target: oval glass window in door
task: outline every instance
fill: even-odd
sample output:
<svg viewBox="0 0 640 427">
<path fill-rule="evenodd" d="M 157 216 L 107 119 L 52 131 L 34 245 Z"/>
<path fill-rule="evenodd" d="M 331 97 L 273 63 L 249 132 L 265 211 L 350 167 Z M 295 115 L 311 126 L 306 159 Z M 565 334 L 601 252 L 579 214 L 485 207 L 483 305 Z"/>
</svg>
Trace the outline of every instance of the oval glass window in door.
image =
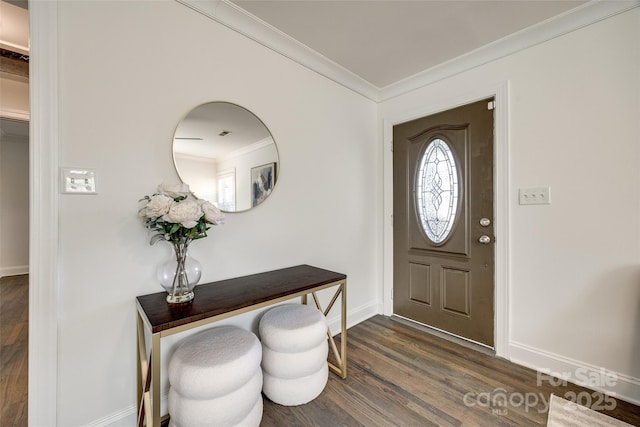
<svg viewBox="0 0 640 427">
<path fill-rule="evenodd" d="M 460 189 L 459 187 L 458 168 L 457 162 L 449 146 L 444 140 L 438 138 L 431 141 L 426 148 L 418 164 L 415 186 L 416 193 L 416 206 L 420 224 L 427 237 L 435 244 L 443 243 L 450 234 L 456 219 Z"/>
</svg>

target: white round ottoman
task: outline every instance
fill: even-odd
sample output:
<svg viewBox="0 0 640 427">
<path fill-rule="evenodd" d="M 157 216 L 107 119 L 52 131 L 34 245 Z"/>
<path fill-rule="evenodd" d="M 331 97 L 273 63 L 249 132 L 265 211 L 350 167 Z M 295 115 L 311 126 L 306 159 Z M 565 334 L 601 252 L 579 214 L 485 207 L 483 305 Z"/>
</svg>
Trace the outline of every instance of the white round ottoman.
<svg viewBox="0 0 640 427">
<path fill-rule="evenodd" d="M 261 344 L 253 333 L 234 326 L 222 326 L 209 329 L 186 338 L 171 357 L 168 368 L 169 386 L 168 406 L 171 422 L 174 427 L 221 426 L 258 426 L 262 417 L 262 398 L 261 393 L 263 377 L 260 367 L 262 352 Z"/>
<path fill-rule="evenodd" d="M 307 403 L 314 399 L 323 391 L 328 379 L 328 370 L 327 357 L 328 353 L 327 332 L 328 328 L 325 316 L 314 307 L 300 304 L 288 304 L 275 307 L 264 314 L 260 322 L 259 328 L 262 344 L 263 393 L 274 402 L 288 407 Z"/>
</svg>

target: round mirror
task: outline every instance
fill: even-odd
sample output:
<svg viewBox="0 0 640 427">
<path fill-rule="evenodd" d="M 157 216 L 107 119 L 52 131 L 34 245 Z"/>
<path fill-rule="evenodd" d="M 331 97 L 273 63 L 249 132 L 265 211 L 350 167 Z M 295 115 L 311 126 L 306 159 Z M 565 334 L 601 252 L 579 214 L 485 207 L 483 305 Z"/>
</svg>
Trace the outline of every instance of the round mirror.
<svg viewBox="0 0 640 427">
<path fill-rule="evenodd" d="M 279 159 L 276 145 L 270 132 L 260 119 L 244 108 L 227 102 L 211 102 L 199 106 L 190 111 L 176 127 L 173 142 L 173 155 L 175 167 L 181 180 L 189 185 L 192 191 L 197 197 L 208 200 L 226 212 L 237 212 L 249 210 L 263 202 L 271 193 L 276 183 L 279 169 Z"/>
</svg>

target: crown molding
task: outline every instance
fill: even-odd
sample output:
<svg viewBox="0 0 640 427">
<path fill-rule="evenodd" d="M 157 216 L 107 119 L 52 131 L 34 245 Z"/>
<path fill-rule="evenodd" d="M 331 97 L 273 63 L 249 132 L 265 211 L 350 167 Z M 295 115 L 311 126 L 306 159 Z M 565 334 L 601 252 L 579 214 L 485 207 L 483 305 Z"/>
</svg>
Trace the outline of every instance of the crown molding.
<svg viewBox="0 0 640 427">
<path fill-rule="evenodd" d="M 463 55 L 381 88 L 377 87 L 341 66 L 227 0 L 175 0 L 182 4 L 249 38 L 307 68 L 375 102 L 381 102 L 401 95 L 536 45 L 634 8 L 640 6 L 640 0 L 629 0 L 613 1 L 593 0 L 581 6 L 503 38 Z"/>
<path fill-rule="evenodd" d="M 5 118 L 23 121 L 29 121 L 30 117 L 30 112 L 18 109 L 10 108 L 0 108 L 0 117 Z"/>
<path fill-rule="evenodd" d="M 225 161 L 233 158 L 249 154 L 263 148 L 270 146 L 274 144 L 274 139 L 271 136 L 263 138 L 263 139 L 240 148 L 232 151 L 222 158 L 221 161 Z"/>
<path fill-rule="evenodd" d="M 317 52 L 263 21 L 227 0 L 175 0 L 180 3 L 247 37 L 305 67 L 361 95 L 374 101 L 378 101 L 379 88 Z"/>
<path fill-rule="evenodd" d="M 590 2 L 498 40 L 465 54 L 380 89 L 379 100 L 384 101 L 428 85 L 438 81 L 488 63 L 534 46 L 634 8 L 640 6 L 640 0 L 626 1 L 608 1 L 592 0 Z"/>
</svg>

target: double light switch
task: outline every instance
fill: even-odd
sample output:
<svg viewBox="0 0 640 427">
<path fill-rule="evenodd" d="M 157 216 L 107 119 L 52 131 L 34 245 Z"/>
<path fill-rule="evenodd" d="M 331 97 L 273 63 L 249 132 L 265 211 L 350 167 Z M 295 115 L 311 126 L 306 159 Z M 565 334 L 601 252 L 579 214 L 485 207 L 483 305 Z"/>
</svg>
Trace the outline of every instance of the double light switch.
<svg viewBox="0 0 640 427">
<path fill-rule="evenodd" d="M 94 170 L 90 169 L 68 168 L 61 168 L 62 186 L 62 192 L 66 194 L 96 194 L 96 174 Z"/>
</svg>

